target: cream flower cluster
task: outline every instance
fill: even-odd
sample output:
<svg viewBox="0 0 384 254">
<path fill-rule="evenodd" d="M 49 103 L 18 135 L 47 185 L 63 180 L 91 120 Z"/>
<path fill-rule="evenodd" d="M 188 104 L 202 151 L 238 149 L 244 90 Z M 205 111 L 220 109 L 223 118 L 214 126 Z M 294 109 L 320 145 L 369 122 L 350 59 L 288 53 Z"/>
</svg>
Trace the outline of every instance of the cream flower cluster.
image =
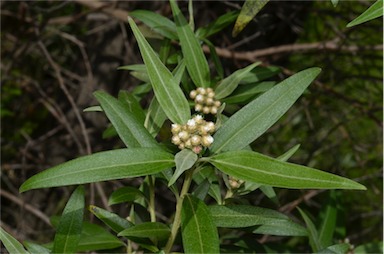
<svg viewBox="0 0 384 254">
<path fill-rule="evenodd" d="M 218 109 L 221 105 L 221 101 L 215 100 L 215 93 L 212 88 L 206 88 L 200 87 L 195 90 L 190 91 L 190 98 L 194 100 L 195 102 L 195 111 L 204 113 L 205 114 L 209 114 L 209 113 L 213 114 L 217 114 L 218 110 Z"/>
<path fill-rule="evenodd" d="M 201 115 L 196 115 L 191 119 L 184 125 L 176 124 L 172 124 L 171 130 L 173 135 L 172 140 L 172 144 L 178 145 L 179 149 L 189 148 L 190 149 L 197 154 L 198 154 L 202 151 L 203 147 L 208 147 L 213 143 L 213 138 L 211 135 L 215 130 L 215 124 L 209 121 L 205 121 Z"/>
</svg>

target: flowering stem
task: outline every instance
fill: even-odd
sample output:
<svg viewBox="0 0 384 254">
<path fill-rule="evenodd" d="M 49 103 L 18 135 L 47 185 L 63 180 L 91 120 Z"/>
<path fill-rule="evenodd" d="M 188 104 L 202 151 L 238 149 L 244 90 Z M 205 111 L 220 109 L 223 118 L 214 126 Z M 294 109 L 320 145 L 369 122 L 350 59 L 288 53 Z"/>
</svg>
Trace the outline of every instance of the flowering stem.
<svg viewBox="0 0 384 254">
<path fill-rule="evenodd" d="M 186 172 L 186 174 L 183 185 L 180 195 L 177 199 L 176 210 L 174 220 L 172 225 L 171 234 L 165 247 L 164 250 L 165 253 L 170 253 L 179 229 L 181 221 L 181 213 L 183 200 L 189 189 L 192 181 L 192 179 L 194 168 L 192 168 Z"/>
<path fill-rule="evenodd" d="M 149 183 L 149 210 L 150 214 L 151 222 L 156 222 L 155 205 L 155 191 L 154 180 L 155 180 L 153 176 L 152 175 L 148 177 Z"/>
</svg>

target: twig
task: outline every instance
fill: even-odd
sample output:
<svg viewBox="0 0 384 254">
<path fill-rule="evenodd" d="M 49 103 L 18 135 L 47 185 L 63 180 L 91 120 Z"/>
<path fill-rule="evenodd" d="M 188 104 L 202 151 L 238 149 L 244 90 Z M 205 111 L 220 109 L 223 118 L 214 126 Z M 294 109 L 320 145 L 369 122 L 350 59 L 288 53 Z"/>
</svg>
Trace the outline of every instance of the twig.
<svg viewBox="0 0 384 254">
<path fill-rule="evenodd" d="M 25 203 L 25 201 L 24 201 L 18 197 L 2 189 L 1 188 L 0 195 L 10 200 L 20 206 L 24 208 L 30 212 L 34 215 L 39 218 L 46 223 L 46 224 L 51 226 L 51 224 L 48 216 L 47 216 L 42 212 L 36 208 L 29 204 Z"/>
</svg>

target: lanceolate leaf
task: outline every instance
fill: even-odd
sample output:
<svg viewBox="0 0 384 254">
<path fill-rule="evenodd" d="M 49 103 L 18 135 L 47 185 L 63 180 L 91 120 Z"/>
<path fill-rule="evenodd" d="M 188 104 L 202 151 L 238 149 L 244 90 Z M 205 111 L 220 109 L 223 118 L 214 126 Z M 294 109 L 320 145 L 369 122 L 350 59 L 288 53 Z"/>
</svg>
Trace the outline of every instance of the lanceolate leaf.
<svg viewBox="0 0 384 254">
<path fill-rule="evenodd" d="M 18 241 L 11 235 L 8 233 L 2 228 L 0 228 L 0 239 L 1 241 L 4 245 L 7 251 L 11 254 L 29 254 L 29 252 L 25 250 L 22 244 Z"/>
<path fill-rule="evenodd" d="M 43 246 L 42 245 L 27 241 L 23 241 L 23 245 L 26 247 L 30 254 L 50 254 L 51 252 L 51 250 Z M 21 253 L 23 252 L 19 252 L 17 253 Z M 10 253 L 12 253 L 11 251 Z"/>
<path fill-rule="evenodd" d="M 296 74 L 281 82 L 248 104 L 229 118 L 218 130 L 214 136 L 214 141 L 210 149 L 212 152 L 217 153 L 221 151 L 227 151 L 241 149 L 248 145 L 260 136 L 280 118 L 293 104 L 320 72 L 320 68 L 310 68 Z"/>
<path fill-rule="evenodd" d="M 226 97 L 232 93 L 237 87 L 242 78 L 254 68 L 258 65 L 260 64 L 260 62 L 256 62 L 242 69 L 236 71 L 229 76 L 222 80 L 215 90 L 215 98 L 217 99 L 221 99 Z"/>
<path fill-rule="evenodd" d="M 135 97 L 135 96 L 127 91 L 120 90 L 118 95 L 118 99 L 128 111 L 127 113 L 132 114 L 134 115 L 137 120 L 138 118 L 139 123 L 143 126 L 144 125 L 145 117 L 145 113 L 141 106 L 139 102 Z"/>
<path fill-rule="evenodd" d="M 53 248 L 52 253 L 75 253 L 79 242 L 82 231 L 82 227 L 84 210 L 84 187 L 79 185 L 73 193 L 64 209 L 55 235 Z"/>
<path fill-rule="evenodd" d="M 277 187 L 300 189 L 310 188 L 311 189 L 350 189 L 365 190 L 366 188 L 362 185 L 349 179 L 315 169 L 291 163 L 281 161 L 252 151 L 246 151 L 235 151 L 222 153 L 209 158 L 207 159 L 220 170 L 227 174 L 239 179 L 272 186 Z"/>
<path fill-rule="evenodd" d="M 260 0 L 256 1 L 252 0 L 246 0 L 236 21 L 232 34 L 233 37 L 237 36 L 244 28 L 254 17 L 264 6 L 269 0 Z"/>
<path fill-rule="evenodd" d="M 217 229 L 211 217 L 211 214 L 208 208 L 203 201 L 191 195 L 186 195 L 183 202 L 182 209 L 181 228 L 182 226 L 182 236 L 184 251 L 186 253 L 219 253 L 219 241 Z"/>
<path fill-rule="evenodd" d="M 176 28 L 175 24 L 170 20 L 163 16 L 157 13 L 151 11 L 143 10 L 136 10 L 129 13 L 129 15 L 133 17 L 138 19 L 151 28 L 160 34 L 170 39 L 176 40 L 178 37 L 177 38 Z"/>
<path fill-rule="evenodd" d="M 191 168 L 197 160 L 198 158 L 197 154 L 196 154 L 192 151 L 188 149 L 183 149 L 175 155 L 175 160 L 176 168 L 174 174 L 170 180 L 169 181 L 168 186 L 172 185 L 179 177 L 183 172 Z"/>
<path fill-rule="evenodd" d="M 252 229 L 252 233 L 259 234 L 268 235 L 289 236 L 307 236 L 308 234 L 307 229 L 298 224 L 292 221 L 288 220 L 280 221 L 282 220 L 278 220 L 277 219 L 276 224 L 267 224 L 253 227 Z"/>
<path fill-rule="evenodd" d="M 188 72 L 195 85 L 198 87 L 210 87 L 210 76 L 209 67 L 207 61 L 203 52 L 200 44 L 194 33 L 174 0 L 171 0 L 170 2 L 173 14 L 175 20 L 177 33 L 179 38 L 184 59 L 185 59 Z"/>
<path fill-rule="evenodd" d="M 144 125 L 153 137 L 155 137 L 158 133 L 163 124 L 167 118 L 163 110 L 160 106 L 158 101 L 156 97 L 154 95 L 147 111 L 147 113 Z"/>
<path fill-rule="evenodd" d="M 383 0 L 377 0 L 376 2 L 371 5 L 368 9 L 359 16 L 349 23 L 348 22 L 347 27 L 351 27 L 357 25 L 371 20 L 382 16 L 383 14 Z"/>
<path fill-rule="evenodd" d="M 108 201 L 108 205 L 110 205 L 122 203 L 127 202 L 131 202 L 141 197 L 144 197 L 144 194 L 139 190 L 136 188 L 127 186 L 118 189 L 112 193 Z"/>
<path fill-rule="evenodd" d="M 319 251 L 321 249 L 321 245 L 319 241 L 318 234 L 318 232 L 314 224 L 307 214 L 298 207 L 297 207 L 300 213 L 304 220 L 307 227 L 308 232 L 308 236 L 310 244 L 312 248 L 312 251 L 315 252 Z"/>
<path fill-rule="evenodd" d="M 96 217 L 102 221 L 110 228 L 116 233 L 123 231 L 123 230 L 133 226 L 134 224 L 129 221 L 126 219 L 122 218 L 116 214 L 103 209 L 92 205 L 90 206 L 89 207 L 89 211 L 93 213 Z"/>
<path fill-rule="evenodd" d="M 157 222 L 144 222 L 146 223 L 139 224 L 124 230 L 117 235 L 120 236 L 125 236 L 129 238 L 131 237 L 146 238 L 156 238 L 160 240 L 165 239 L 170 235 L 170 231 L 169 227 L 164 224 Z"/>
<path fill-rule="evenodd" d="M 159 103 L 170 120 L 175 123 L 183 124 L 187 122 L 187 120 L 191 118 L 190 110 L 188 102 L 179 86 L 175 81 L 172 74 L 162 62 L 141 33 L 134 21 L 130 18 L 128 18 L 129 23 L 135 36 L 139 46 L 141 54 L 147 69 L 147 74 L 148 74 L 155 94 Z"/>
<path fill-rule="evenodd" d="M 248 227 L 252 226 L 268 224 L 272 225 L 289 220 L 289 218 L 285 215 L 276 211 L 269 209 L 252 206 L 244 205 L 230 205 L 226 206 L 220 205 L 214 205 L 209 207 L 213 219 L 217 227 L 237 228 Z"/>
<path fill-rule="evenodd" d="M 122 102 L 119 101 L 110 95 L 106 93 L 101 91 L 94 92 L 94 94 L 109 119 L 115 128 L 120 137 L 127 147 L 133 148 L 136 147 L 154 147 L 159 146 L 155 140 L 145 128 L 143 124 L 140 120 L 136 115 L 126 110 Z"/>
<path fill-rule="evenodd" d="M 130 149 L 120 149 L 109 151 L 101 152 L 71 160 L 44 171 L 28 179 L 20 188 L 20 192 L 22 192 L 33 189 L 79 184 L 103 181 L 133 177 L 143 176 L 156 173 L 170 167 L 174 166 L 174 156 L 159 148 L 134 148 Z"/>
</svg>

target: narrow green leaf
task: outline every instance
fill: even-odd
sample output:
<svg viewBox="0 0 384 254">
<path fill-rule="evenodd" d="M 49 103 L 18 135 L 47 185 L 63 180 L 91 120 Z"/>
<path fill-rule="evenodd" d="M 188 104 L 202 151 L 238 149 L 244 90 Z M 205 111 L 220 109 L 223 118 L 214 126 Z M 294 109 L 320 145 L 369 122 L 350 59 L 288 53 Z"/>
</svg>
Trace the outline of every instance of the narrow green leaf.
<svg viewBox="0 0 384 254">
<path fill-rule="evenodd" d="M 210 196 L 214 198 L 218 204 L 222 204 L 222 200 L 221 191 L 218 178 L 219 177 L 215 174 L 215 170 L 211 165 L 207 165 L 193 175 L 193 179 L 196 183 L 199 186 L 204 183 L 205 180 L 208 180 L 210 184 L 209 192 L 208 192 Z"/>
<path fill-rule="evenodd" d="M 11 235 L 2 228 L 0 228 L 0 240 L 3 244 L 4 245 L 6 250 L 11 254 L 28 254 L 29 252 L 25 250 L 25 249 L 22 244 L 18 241 Z"/>
<path fill-rule="evenodd" d="M 158 101 L 155 96 L 154 96 L 148 108 L 146 117 L 144 125 L 152 136 L 155 137 L 158 133 L 163 124 L 167 118 L 163 110 L 159 104 Z"/>
<path fill-rule="evenodd" d="M 225 206 L 221 205 L 214 205 L 209 207 L 212 217 L 217 227 L 236 228 L 240 228 L 253 226 L 258 225 L 273 225 L 284 222 L 290 219 L 285 215 L 276 211 L 269 209 L 252 206 L 244 205 L 229 205 Z"/>
<path fill-rule="evenodd" d="M 92 107 L 88 107 L 83 110 L 83 112 L 101 112 L 103 111 L 101 107 L 99 106 L 90 106 Z"/>
<path fill-rule="evenodd" d="M 281 72 L 281 68 L 274 66 L 269 66 L 265 67 L 261 66 L 256 66 L 252 71 L 246 74 L 240 82 L 240 86 L 241 85 L 251 84 L 266 80 L 267 79 L 276 75 Z"/>
<path fill-rule="evenodd" d="M 108 205 L 112 205 L 127 202 L 131 202 L 141 197 L 144 197 L 144 195 L 141 191 L 137 189 L 132 187 L 127 186 L 118 189 L 112 193 L 108 201 Z"/>
<path fill-rule="evenodd" d="M 337 195 L 336 191 L 332 190 L 330 193 L 329 199 L 325 206 L 324 205 L 325 211 L 325 215 L 322 221 L 321 228 L 320 226 L 319 233 L 319 241 L 321 245 L 322 248 L 324 248 L 331 245 L 332 243 L 334 232 L 336 227 L 337 213 Z"/>
<path fill-rule="evenodd" d="M 20 192 L 22 192 L 33 189 L 71 185 L 111 180 L 142 176 L 154 174 L 170 167 L 174 166 L 174 156 L 159 148 L 134 148 L 130 149 L 120 149 L 109 151 L 101 152 L 71 160 L 44 171 L 30 178 L 21 185 Z"/>
<path fill-rule="evenodd" d="M 114 249 L 126 245 L 122 241 L 102 227 L 98 225 L 87 222 L 83 222 L 83 229 L 79 243 L 77 248 L 77 252 L 104 250 Z"/>
<path fill-rule="evenodd" d="M 203 39 L 204 43 L 209 47 L 210 54 L 209 54 L 211 58 L 214 65 L 214 69 L 217 73 L 219 80 L 222 80 L 224 76 L 224 70 L 219 57 L 216 51 L 215 47 L 209 40 L 205 39 Z"/>
<path fill-rule="evenodd" d="M 259 234 L 267 235 L 288 236 L 307 236 L 308 234 L 307 229 L 298 224 L 292 221 L 288 220 L 275 220 L 276 224 L 266 224 L 258 226 L 252 228 L 252 233 Z"/>
<path fill-rule="evenodd" d="M 139 224 L 124 230 L 119 233 L 118 236 L 124 236 L 128 238 L 132 237 L 145 238 L 156 238 L 159 240 L 163 240 L 169 237 L 171 231 L 170 230 L 168 226 L 162 223 L 156 222 L 144 222 L 146 223 Z"/>
<path fill-rule="evenodd" d="M 192 195 L 203 201 L 206 197 L 210 189 L 211 185 L 210 181 L 207 179 L 205 179 L 198 185 L 197 186 L 192 193 Z"/>
<path fill-rule="evenodd" d="M 217 33 L 221 31 L 235 21 L 239 13 L 238 11 L 232 11 L 224 14 L 215 19 L 213 22 L 206 26 L 201 28 L 197 29 L 196 34 L 197 37 L 202 38 L 206 38 Z"/>
<path fill-rule="evenodd" d="M 295 145 L 295 146 L 291 148 L 283 154 L 276 158 L 279 160 L 282 161 L 286 161 L 294 155 L 294 153 L 296 153 L 300 146 L 300 144 L 299 144 Z"/>
<path fill-rule="evenodd" d="M 121 66 L 116 69 L 118 70 L 127 70 L 141 72 L 146 73 L 146 68 L 144 64 L 134 64 L 132 65 Z"/>
<path fill-rule="evenodd" d="M 321 249 L 321 245 L 318 238 L 318 232 L 315 226 L 312 221 L 305 212 L 298 207 L 297 208 L 301 215 L 304 220 L 307 227 L 308 232 L 308 236 L 311 247 L 313 252 L 316 252 L 320 250 Z"/>
<path fill-rule="evenodd" d="M 245 27 L 256 15 L 264 6 L 264 5 L 268 3 L 269 0 L 260 0 L 256 1 L 252 0 L 246 0 L 236 21 L 234 28 L 232 32 L 232 36 L 235 37 L 242 31 Z"/>
<path fill-rule="evenodd" d="M 331 0 L 332 3 L 334 7 L 336 7 L 339 1 L 340 0 Z"/>
<path fill-rule="evenodd" d="M 175 162 L 176 168 L 174 173 L 168 184 L 168 186 L 169 186 L 173 185 L 183 172 L 189 169 L 194 165 L 198 158 L 197 154 L 192 151 L 188 149 L 183 149 L 175 155 Z"/>
<path fill-rule="evenodd" d="M 332 245 L 328 247 L 317 252 L 319 254 L 328 254 L 332 253 L 339 254 L 344 254 L 348 253 L 349 249 L 351 248 L 350 244 L 346 243 L 340 243 L 342 244 L 338 244 Z M 353 253 L 358 253 L 354 251 Z M 372 253 L 374 252 L 369 252 Z M 378 251 L 377 253 L 379 253 Z"/>
<path fill-rule="evenodd" d="M 42 245 L 27 241 L 24 241 L 23 244 L 31 254 L 50 254 L 51 252 L 51 250 L 43 246 Z"/>
<path fill-rule="evenodd" d="M 95 206 L 94 205 L 90 205 L 88 210 L 92 213 L 105 224 L 115 232 L 118 233 L 125 229 L 126 229 L 135 225 L 126 219 L 122 218 L 116 214 L 103 209 Z"/>
<path fill-rule="evenodd" d="M 258 94 L 263 93 L 267 91 L 273 87 L 276 83 L 277 82 L 271 81 L 264 81 L 266 82 L 261 82 L 257 84 L 241 85 L 243 86 L 239 87 L 233 92 L 231 96 L 222 99 L 221 101 L 226 103 L 229 104 L 233 104 L 242 103 L 244 104 L 255 98 Z"/>
<path fill-rule="evenodd" d="M 214 136 L 214 141 L 210 149 L 212 152 L 217 153 L 221 151 L 227 151 L 241 149 L 251 143 L 271 127 L 293 104 L 320 72 L 320 68 L 310 68 L 294 75 L 281 82 L 248 104 L 229 118 L 218 130 Z"/>
<path fill-rule="evenodd" d="M 52 253 L 75 253 L 79 242 L 82 231 L 82 223 L 83 219 L 85 198 L 84 197 L 84 186 L 78 186 L 75 190 L 71 196 L 65 207 L 59 222 L 54 239 Z"/>
<path fill-rule="evenodd" d="M 296 164 L 285 162 L 251 151 L 246 151 L 233 151 L 219 154 L 209 158 L 208 159 L 213 165 L 223 172 L 236 178 L 257 183 L 278 187 L 300 189 L 310 188 L 311 189 L 348 189 L 365 190 L 366 188 L 362 185 L 349 179 L 338 176 L 333 174 Z"/>
<path fill-rule="evenodd" d="M 203 201 L 191 195 L 185 195 L 182 206 L 181 219 L 182 236 L 184 251 L 186 253 L 219 253 L 219 239 L 217 229 L 212 219 L 210 211 Z"/>
<path fill-rule="evenodd" d="M 165 17 L 155 12 L 144 10 L 137 10 L 130 12 L 129 15 L 140 20 L 141 21 L 149 27 L 163 36 L 170 39 L 174 40 L 178 39 L 176 31 L 176 26 L 172 21 Z"/>
<path fill-rule="evenodd" d="M 130 92 L 121 90 L 118 95 L 118 99 L 122 104 L 128 112 L 125 112 L 133 115 L 139 122 L 142 126 L 144 125 L 145 117 L 145 113 L 136 97 L 132 94 Z"/>
<path fill-rule="evenodd" d="M 210 76 L 209 67 L 206 59 L 202 49 L 200 43 L 178 7 L 175 0 L 170 0 L 170 2 L 173 14 L 175 20 L 177 33 L 180 41 L 183 56 L 186 62 L 186 67 L 191 78 L 197 87 L 210 87 Z"/>
<path fill-rule="evenodd" d="M 350 27 L 361 24 L 365 22 L 369 21 L 382 16 L 383 14 L 383 0 L 378 0 L 373 4 L 365 11 L 359 16 L 349 23 L 348 22 L 347 27 Z"/>
<path fill-rule="evenodd" d="M 256 62 L 242 69 L 240 69 L 234 72 L 219 83 L 219 84 L 215 90 L 215 98 L 217 99 L 221 99 L 226 97 L 232 93 L 237 87 L 242 78 L 254 68 L 262 62 Z"/>
<path fill-rule="evenodd" d="M 147 74 L 148 74 L 155 94 L 159 103 L 170 120 L 175 123 L 182 124 L 186 123 L 191 117 L 189 105 L 181 89 L 175 81 L 172 74 L 162 62 L 141 33 L 135 23 L 131 18 L 128 18 L 129 23 L 139 45 L 140 51 L 147 69 Z"/>
<path fill-rule="evenodd" d="M 98 91 L 94 93 L 94 94 L 97 99 L 100 103 L 105 113 L 115 128 L 119 136 L 126 146 L 131 148 L 140 147 L 157 147 L 158 145 L 156 141 L 145 128 L 141 122 L 140 124 L 140 119 L 136 117 L 137 114 L 129 113 L 122 103 L 110 95 L 102 91 Z"/>
</svg>

